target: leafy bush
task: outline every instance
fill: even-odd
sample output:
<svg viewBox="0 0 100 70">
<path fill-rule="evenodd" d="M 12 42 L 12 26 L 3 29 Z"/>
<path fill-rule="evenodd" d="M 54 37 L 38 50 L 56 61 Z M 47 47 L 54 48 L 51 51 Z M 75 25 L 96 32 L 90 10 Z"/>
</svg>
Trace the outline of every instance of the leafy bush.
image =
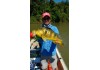
<svg viewBox="0 0 100 70">
<path fill-rule="evenodd" d="M 30 3 L 31 1 L 30 6 L 30 15 L 31 19 L 30 17 L 30 23 L 41 22 L 41 14 L 46 11 L 51 13 L 51 18 L 53 22 L 62 22 L 69 21 L 69 3 L 67 1 L 65 2 L 56 3 L 52 0 L 53 1 L 43 0 L 31 0 Z"/>
</svg>

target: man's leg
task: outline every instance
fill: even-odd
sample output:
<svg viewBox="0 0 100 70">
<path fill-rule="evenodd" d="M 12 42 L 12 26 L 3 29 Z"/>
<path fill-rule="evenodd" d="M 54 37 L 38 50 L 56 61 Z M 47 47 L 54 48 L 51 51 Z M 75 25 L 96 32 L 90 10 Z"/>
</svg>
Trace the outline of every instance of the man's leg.
<svg viewBox="0 0 100 70">
<path fill-rule="evenodd" d="M 57 68 L 54 70 L 58 70 L 58 66 Z"/>
<path fill-rule="evenodd" d="M 42 68 L 41 66 L 42 70 L 47 70 L 48 63 L 47 60 L 48 58 L 44 56 L 41 56 L 41 62 Z"/>
<path fill-rule="evenodd" d="M 58 70 L 57 65 L 57 56 L 55 55 L 50 57 L 50 62 L 53 70 Z"/>
</svg>

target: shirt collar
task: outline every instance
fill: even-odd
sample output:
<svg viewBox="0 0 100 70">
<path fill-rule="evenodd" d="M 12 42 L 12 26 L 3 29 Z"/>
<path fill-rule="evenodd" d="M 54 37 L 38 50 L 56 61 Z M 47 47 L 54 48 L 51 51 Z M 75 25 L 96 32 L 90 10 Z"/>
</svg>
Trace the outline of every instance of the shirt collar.
<svg viewBox="0 0 100 70">
<path fill-rule="evenodd" d="M 51 28 L 52 27 L 51 23 L 47 25 L 46 24 L 42 24 L 42 28 L 43 27 Z"/>
<path fill-rule="evenodd" d="M 47 26 L 51 28 L 52 25 L 50 24 Z"/>
</svg>

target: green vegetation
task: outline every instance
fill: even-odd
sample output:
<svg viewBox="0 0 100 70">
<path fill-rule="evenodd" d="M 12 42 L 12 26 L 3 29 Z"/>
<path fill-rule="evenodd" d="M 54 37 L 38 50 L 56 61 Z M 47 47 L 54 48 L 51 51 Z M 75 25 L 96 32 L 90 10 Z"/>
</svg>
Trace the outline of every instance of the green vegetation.
<svg viewBox="0 0 100 70">
<path fill-rule="evenodd" d="M 69 21 L 69 3 L 67 1 L 65 2 L 64 3 L 63 0 L 61 1 L 63 2 L 55 3 L 53 0 L 47 1 L 49 0 L 30 0 L 30 21 L 31 25 L 33 23 L 40 23 L 41 21 L 41 15 L 42 13 L 48 11 L 46 12 L 50 12 L 52 21 L 56 23 L 57 21 L 57 23 L 60 22 L 64 22 Z"/>
</svg>

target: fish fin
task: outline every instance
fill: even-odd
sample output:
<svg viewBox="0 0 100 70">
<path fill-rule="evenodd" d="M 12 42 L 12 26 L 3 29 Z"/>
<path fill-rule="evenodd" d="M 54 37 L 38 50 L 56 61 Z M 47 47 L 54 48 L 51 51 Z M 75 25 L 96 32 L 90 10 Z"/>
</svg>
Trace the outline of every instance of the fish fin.
<svg viewBox="0 0 100 70">
<path fill-rule="evenodd" d="M 60 47 L 64 47 L 64 43 L 58 44 L 60 45 Z"/>
</svg>

